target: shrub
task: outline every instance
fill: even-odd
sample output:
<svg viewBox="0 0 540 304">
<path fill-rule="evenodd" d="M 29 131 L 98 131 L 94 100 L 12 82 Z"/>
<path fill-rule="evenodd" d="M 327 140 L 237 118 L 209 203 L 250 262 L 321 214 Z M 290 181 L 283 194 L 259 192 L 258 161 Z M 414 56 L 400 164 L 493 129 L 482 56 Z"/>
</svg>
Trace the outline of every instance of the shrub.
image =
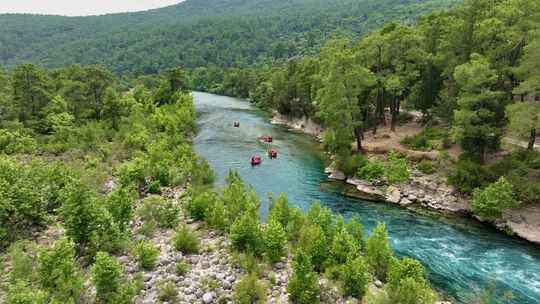
<svg viewBox="0 0 540 304">
<path fill-rule="evenodd" d="M 78 302 L 83 288 L 83 281 L 78 268 L 75 262 L 75 251 L 74 244 L 70 242 L 66 237 L 57 241 L 51 249 L 45 250 L 40 253 L 38 258 L 39 262 L 38 271 L 40 284 L 49 295 L 52 300 L 61 303 L 74 302 Z"/>
<path fill-rule="evenodd" d="M 476 162 L 469 160 L 460 160 L 455 167 L 450 173 L 448 177 L 448 182 L 455 187 L 459 191 L 463 193 L 472 193 L 474 189 L 484 186 L 491 178 L 488 171 Z"/>
<path fill-rule="evenodd" d="M 394 302 L 392 303 L 409 304 L 434 304 L 437 299 L 436 295 L 426 283 L 422 281 L 417 281 L 413 278 L 406 278 L 402 279 L 398 288 L 397 293 L 391 294 L 391 298 Z"/>
<path fill-rule="evenodd" d="M 198 236 L 187 227 L 184 225 L 178 229 L 172 240 L 174 248 L 179 251 L 186 254 L 191 254 L 199 252 L 199 241 Z"/>
<path fill-rule="evenodd" d="M 395 260 L 389 272 L 388 277 L 389 289 L 397 289 L 403 279 L 408 278 L 412 278 L 418 282 L 427 282 L 427 280 L 424 268 L 420 262 L 416 260 L 407 257 L 400 260 Z"/>
<path fill-rule="evenodd" d="M 342 267 L 343 271 L 340 278 L 343 284 L 345 294 L 360 299 L 365 295 L 370 278 L 367 265 L 363 257 L 359 256 L 355 258 L 349 258 L 344 266 Z"/>
<path fill-rule="evenodd" d="M 35 139 L 28 135 L 17 131 L 9 131 L 4 129 L 0 129 L 0 153 L 7 154 L 7 155 L 19 153 L 33 153 L 37 148 L 37 143 Z"/>
<path fill-rule="evenodd" d="M 385 168 L 383 163 L 377 160 L 372 160 L 358 170 L 357 175 L 359 178 L 364 179 L 368 181 L 372 181 L 379 180 L 382 178 L 385 173 Z"/>
<path fill-rule="evenodd" d="M 43 304 L 48 303 L 47 293 L 41 290 L 37 290 L 33 287 L 30 286 L 23 281 L 19 280 L 14 283 L 10 284 L 7 291 L 7 304 Z"/>
<path fill-rule="evenodd" d="M 232 246 L 236 249 L 242 251 L 250 252 L 256 255 L 261 254 L 264 248 L 262 233 L 260 227 L 258 214 L 255 209 L 252 209 L 243 213 L 242 215 L 235 220 L 230 229 L 230 237 L 232 242 Z"/>
<path fill-rule="evenodd" d="M 160 252 L 158 248 L 151 244 L 145 241 L 141 241 L 134 247 L 133 252 L 134 257 L 137 262 L 141 268 L 146 270 L 150 270 L 154 269 Z"/>
<path fill-rule="evenodd" d="M 312 225 L 305 225 L 300 232 L 300 236 L 298 244 L 298 248 L 305 253 L 310 256 L 310 264 L 314 266 L 317 271 L 323 271 L 328 257 L 328 249 L 327 240 L 325 235 L 323 231 L 319 226 L 311 224 Z"/>
<path fill-rule="evenodd" d="M 360 248 L 355 240 L 346 230 L 342 229 L 342 230 L 335 234 L 330 248 L 329 248 L 332 259 L 332 263 L 333 262 L 337 264 L 342 264 L 346 262 L 350 258 L 355 258 L 359 254 Z"/>
<path fill-rule="evenodd" d="M 163 281 L 165 282 L 161 282 L 158 286 L 158 299 L 163 302 L 175 303 L 178 297 L 178 291 L 174 282 L 170 281 Z"/>
<path fill-rule="evenodd" d="M 289 221 L 289 217 L 290 209 L 287 197 L 285 193 L 281 193 L 276 200 L 271 200 L 269 219 L 269 221 L 274 220 L 278 221 L 283 227 L 287 227 Z"/>
<path fill-rule="evenodd" d="M 436 170 L 435 167 L 431 161 L 425 160 L 421 160 L 417 165 L 417 169 L 421 172 L 425 174 L 431 174 L 435 173 Z"/>
<path fill-rule="evenodd" d="M 286 248 L 287 236 L 285 232 L 281 223 L 275 220 L 271 220 L 268 224 L 266 228 L 264 239 L 265 243 L 265 248 L 266 254 L 270 261 L 274 263 L 280 261 L 282 257 L 286 254 Z"/>
<path fill-rule="evenodd" d="M 336 159 L 336 163 L 338 168 L 347 176 L 353 176 L 357 171 L 368 163 L 367 159 L 361 154 L 348 155 L 348 151 L 346 155 L 338 155 Z"/>
<path fill-rule="evenodd" d="M 199 221 L 204 220 L 206 216 L 209 211 L 210 206 L 213 206 L 216 200 L 216 194 L 212 191 L 205 191 L 193 194 L 193 199 L 189 203 L 187 207 L 189 213 L 192 218 Z"/>
<path fill-rule="evenodd" d="M 353 238 L 359 250 L 363 248 L 363 244 L 364 228 L 360 221 L 359 215 L 355 214 L 349 220 L 345 227 L 347 231 Z"/>
<path fill-rule="evenodd" d="M 428 151 L 432 150 L 433 148 L 432 144 L 428 138 L 424 135 L 424 134 L 420 133 L 419 134 L 412 136 L 406 136 L 400 143 L 406 147 L 413 150 Z"/>
<path fill-rule="evenodd" d="M 172 201 L 173 200 L 168 200 L 158 196 L 148 196 L 144 201 L 142 206 L 137 211 L 139 215 L 143 221 L 155 221 L 159 227 L 166 228 L 173 228 L 178 224 L 179 220 L 180 210 L 179 206 Z"/>
<path fill-rule="evenodd" d="M 194 177 L 193 179 L 195 184 L 202 185 L 211 185 L 215 180 L 215 174 L 206 160 L 200 160 L 197 165 L 194 169 L 193 175 Z"/>
<path fill-rule="evenodd" d="M 104 252 L 98 252 L 96 255 L 94 264 L 91 271 L 93 284 L 96 288 L 96 297 L 103 303 L 114 303 L 110 301 L 117 295 L 120 290 L 121 286 L 122 269 L 116 258 L 113 257 Z"/>
<path fill-rule="evenodd" d="M 515 198 L 512 186 L 503 176 L 498 181 L 488 186 L 484 190 L 475 189 L 473 194 L 472 207 L 473 211 L 479 215 L 486 218 L 492 219 L 501 218 L 503 210 L 510 208 L 515 208 L 519 206 L 519 202 Z"/>
<path fill-rule="evenodd" d="M 251 273 L 244 276 L 237 285 L 235 289 L 234 294 L 235 303 L 242 304 L 266 303 L 266 287 L 263 283 L 259 281 L 255 273 Z"/>
<path fill-rule="evenodd" d="M 228 230 L 230 224 L 229 220 L 226 216 L 226 208 L 222 200 L 215 200 L 214 205 L 209 208 L 206 217 L 207 217 L 206 221 L 208 225 L 217 229 L 224 231 Z"/>
<path fill-rule="evenodd" d="M 406 159 L 398 156 L 398 154 L 394 152 L 390 152 L 389 157 L 389 163 L 388 167 L 384 172 L 384 176 L 387 182 L 391 184 L 402 183 L 407 181 L 410 176 L 410 171 Z"/>
<path fill-rule="evenodd" d="M 37 258 L 38 248 L 37 244 L 29 241 L 18 241 L 10 246 L 8 252 L 9 260 L 11 264 L 11 268 L 9 274 L 9 280 L 11 283 L 15 283 L 19 280 L 30 281 L 32 282 L 37 280 L 36 267 L 37 269 Z"/>
<path fill-rule="evenodd" d="M 136 196 L 136 195 L 132 190 L 125 187 L 121 187 L 108 194 L 106 202 L 106 206 L 112 216 L 114 221 L 118 224 L 119 228 L 124 231 L 128 228 L 129 223 L 133 217 L 133 206 Z"/>
<path fill-rule="evenodd" d="M 287 291 L 289 294 L 289 298 L 293 303 L 304 304 L 314 304 L 319 303 L 320 290 L 317 273 L 313 271 L 313 267 L 311 263 L 310 255 L 300 250 L 296 255 L 293 262 L 293 273 L 290 279 L 287 287 Z"/>
<path fill-rule="evenodd" d="M 177 275 L 182 276 L 188 273 L 190 269 L 190 268 L 189 264 L 184 261 L 180 261 L 176 263 L 176 265 L 175 270 Z"/>
<path fill-rule="evenodd" d="M 392 253 L 388 239 L 387 231 L 384 223 L 379 223 L 373 231 L 371 236 L 367 239 L 366 244 L 366 260 L 368 265 L 375 276 L 380 279 L 384 281 L 385 280 L 391 264 L 392 258 Z"/>
</svg>

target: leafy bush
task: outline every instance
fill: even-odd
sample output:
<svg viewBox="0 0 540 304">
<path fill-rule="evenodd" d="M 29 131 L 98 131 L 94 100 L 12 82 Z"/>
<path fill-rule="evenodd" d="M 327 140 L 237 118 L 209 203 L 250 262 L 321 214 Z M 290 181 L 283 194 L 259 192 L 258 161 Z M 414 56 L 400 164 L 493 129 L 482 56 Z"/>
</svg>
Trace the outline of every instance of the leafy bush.
<svg viewBox="0 0 540 304">
<path fill-rule="evenodd" d="M 112 216 L 114 221 L 118 224 L 119 228 L 124 231 L 127 230 L 129 223 L 133 218 L 133 205 L 136 197 L 136 193 L 130 189 L 125 187 L 121 187 L 111 192 L 107 197 L 106 202 L 106 206 Z"/>
<path fill-rule="evenodd" d="M 338 168 L 347 176 L 353 176 L 357 171 L 368 163 L 367 159 L 361 154 L 348 155 L 348 153 L 343 155 L 338 155 L 336 159 L 337 168 Z"/>
<path fill-rule="evenodd" d="M 193 232 L 186 226 L 181 226 L 178 230 L 174 236 L 172 241 L 175 249 L 185 254 L 191 254 L 199 252 L 199 240 L 197 235 Z"/>
<path fill-rule="evenodd" d="M 261 254 L 264 248 L 263 238 L 259 222 L 258 214 L 255 208 L 253 208 L 245 212 L 236 219 L 232 225 L 230 231 L 230 238 L 232 242 L 232 246 L 237 250 L 250 252 L 256 255 Z"/>
<path fill-rule="evenodd" d="M 38 279 L 36 271 L 37 265 L 37 259 L 38 247 L 36 243 L 28 241 L 17 241 L 11 245 L 8 251 L 8 255 L 11 266 L 9 274 L 9 280 L 11 283 L 15 283 L 19 280 L 29 281 L 32 282 Z"/>
<path fill-rule="evenodd" d="M 142 269 L 148 270 L 152 270 L 155 266 L 160 253 L 159 249 L 150 243 L 143 241 L 134 246 L 133 253 L 134 257 L 137 262 Z"/>
<path fill-rule="evenodd" d="M 496 182 L 489 185 L 484 189 L 475 189 L 473 193 L 472 208 L 475 213 L 485 218 L 492 219 L 500 218 L 505 209 L 518 207 L 520 203 L 515 198 L 512 186 L 503 176 Z"/>
<path fill-rule="evenodd" d="M 266 228 L 264 237 L 265 245 L 265 251 L 267 256 L 271 262 L 276 262 L 280 261 L 282 257 L 286 255 L 286 248 L 287 236 L 283 227 L 281 223 L 275 220 L 271 220 L 268 224 Z"/>
<path fill-rule="evenodd" d="M 371 161 L 370 161 L 358 170 L 357 175 L 360 178 L 368 181 L 372 181 L 379 180 L 384 176 L 385 172 L 385 167 L 383 163 L 377 160 L 373 160 Z"/>
<path fill-rule="evenodd" d="M 28 135 L 17 131 L 9 131 L 4 129 L 0 129 L 0 154 L 7 154 L 7 155 L 19 153 L 33 153 L 37 148 L 37 143 L 35 139 Z"/>
<path fill-rule="evenodd" d="M 427 283 L 427 279 L 424 268 L 420 262 L 416 260 L 407 257 L 400 260 L 395 260 L 392 264 L 392 266 L 388 274 L 388 278 L 389 288 L 394 290 L 398 288 L 402 280 L 408 278 L 412 278 L 418 282 L 423 282 Z"/>
<path fill-rule="evenodd" d="M 349 258 L 346 263 L 342 268 L 343 270 L 340 278 L 343 284 L 344 290 L 346 295 L 354 297 L 361 299 L 365 295 L 370 278 L 367 265 L 363 257 L 359 256 L 355 258 Z"/>
<path fill-rule="evenodd" d="M 200 160 L 199 162 L 198 160 L 198 165 L 193 169 L 195 169 L 193 173 L 193 180 L 195 184 L 202 185 L 211 185 L 215 180 L 215 174 L 206 160 Z"/>
<path fill-rule="evenodd" d="M 63 190 L 66 184 L 71 178 L 71 174 L 68 169 L 60 164 L 56 163 L 47 164 L 39 161 L 33 161 L 23 164 L 18 162 L 11 158 L 0 156 L 0 196 L 2 199 L 0 206 L 0 247 L 4 247 L 14 240 L 26 235 L 31 231 L 30 227 L 36 227 L 45 226 L 48 221 L 49 215 L 54 214 L 61 201 L 60 194 Z"/>
<path fill-rule="evenodd" d="M 144 201 L 137 211 L 142 220 L 146 222 L 151 221 L 155 221 L 159 227 L 166 228 L 173 228 L 179 223 L 180 207 L 171 200 L 168 200 L 159 196 L 148 196 Z"/>
<path fill-rule="evenodd" d="M 300 232 L 300 236 L 298 244 L 298 248 L 306 254 L 310 256 L 310 264 L 318 271 L 323 271 L 329 254 L 328 250 L 328 246 L 327 239 L 323 231 L 320 226 L 314 225 L 312 224 L 303 226 Z"/>
<path fill-rule="evenodd" d="M 121 266 L 115 258 L 104 252 L 98 252 L 96 255 L 94 264 L 91 269 L 92 281 L 96 289 L 96 297 L 103 303 L 115 303 L 110 301 L 114 299 L 121 288 L 122 270 Z"/>
<path fill-rule="evenodd" d="M 477 163 L 473 161 L 469 160 L 460 160 L 455 167 L 450 173 L 448 177 L 448 182 L 455 187 L 459 191 L 463 193 L 472 193 L 474 189 L 484 186 L 491 178 L 489 172 L 483 167 Z"/>
<path fill-rule="evenodd" d="M 182 276 L 188 273 L 190 269 L 190 268 L 189 264 L 184 261 L 180 261 L 176 263 L 176 265 L 175 270 L 177 275 Z"/>
<path fill-rule="evenodd" d="M 226 216 L 226 208 L 222 200 L 215 200 L 214 205 L 209 208 L 206 217 L 206 221 L 208 225 L 214 228 L 224 231 L 228 230 L 230 223 L 229 219 Z"/>
<path fill-rule="evenodd" d="M 367 263 L 370 269 L 375 276 L 383 281 L 386 280 L 387 274 L 390 268 L 392 259 L 392 253 L 388 239 L 387 231 L 384 223 L 379 223 L 373 231 L 371 235 L 366 242 L 366 250 L 365 254 Z"/>
<path fill-rule="evenodd" d="M 400 143 L 406 147 L 413 150 L 426 151 L 428 151 L 433 150 L 433 146 L 429 139 L 424 135 L 424 134 L 420 133 L 419 134 L 412 136 L 406 136 Z"/>
<path fill-rule="evenodd" d="M 401 157 L 395 152 L 389 152 L 389 163 L 388 167 L 384 172 L 384 176 L 387 182 L 391 184 L 394 184 L 406 182 L 410 176 L 410 171 L 406 159 Z"/>
<path fill-rule="evenodd" d="M 392 303 L 413 304 L 434 304 L 437 299 L 436 295 L 426 283 L 422 281 L 417 281 L 413 278 L 407 277 L 409 278 L 402 279 L 398 288 L 397 293 L 390 295 L 394 302 Z"/>
<path fill-rule="evenodd" d="M 421 172 L 425 174 L 431 174 L 435 173 L 436 169 L 432 162 L 427 160 L 421 160 L 417 165 L 417 169 Z"/>
<path fill-rule="evenodd" d="M 170 281 L 163 281 L 165 282 L 161 282 L 158 286 L 158 299 L 163 302 L 175 303 L 178 297 L 178 291 L 174 282 Z"/>
<path fill-rule="evenodd" d="M 357 241 L 343 228 L 342 230 L 335 234 L 331 245 L 329 249 L 331 254 L 332 262 L 336 264 L 342 264 L 346 262 L 350 258 L 355 258 L 359 254 L 360 248 Z"/>
<path fill-rule="evenodd" d="M 364 228 L 360 221 L 360 217 L 356 214 L 350 218 L 345 227 L 345 228 L 350 236 L 351 235 L 354 240 L 356 243 L 356 245 L 359 250 L 363 248 L 364 238 L 363 240 L 364 234 Z"/>
<path fill-rule="evenodd" d="M 287 227 L 289 221 L 290 213 L 290 209 L 287 197 L 285 193 L 281 193 L 276 200 L 271 200 L 269 217 L 269 221 L 274 220 L 279 222 L 283 227 Z"/>
<path fill-rule="evenodd" d="M 206 216 L 209 211 L 210 207 L 214 205 L 217 199 L 215 193 L 209 190 L 198 193 L 194 193 L 192 199 L 188 204 L 187 209 L 192 218 L 199 220 L 204 220 Z"/>
<path fill-rule="evenodd" d="M 289 295 L 289 299 L 294 303 L 303 304 L 315 304 L 320 302 L 319 295 L 320 297 L 320 289 L 318 281 L 318 274 L 313 271 L 310 255 L 300 250 L 296 255 L 293 262 L 293 273 L 289 280 L 287 291 Z"/>
<path fill-rule="evenodd" d="M 263 283 L 258 280 L 256 273 L 249 273 L 242 278 L 235 288 L 234 295 L 235 303 L 242 304 L 266 303 L 266 287 Z"/>
<path fill-rule="evenodd" d="M 80 271 L 76 265 L 75 258 L 75 251 L 74 244 L 70 242 L 66 237 L 57 241 L 51 249 L 45 250 L 40 253 L 38 258 L 39 262 L 38 270 L 40 286 L 49 294 L 52 300 L 61 303 L 78 302 L 83 288 L 83 280 L 80 274 Z"/>
</svg>

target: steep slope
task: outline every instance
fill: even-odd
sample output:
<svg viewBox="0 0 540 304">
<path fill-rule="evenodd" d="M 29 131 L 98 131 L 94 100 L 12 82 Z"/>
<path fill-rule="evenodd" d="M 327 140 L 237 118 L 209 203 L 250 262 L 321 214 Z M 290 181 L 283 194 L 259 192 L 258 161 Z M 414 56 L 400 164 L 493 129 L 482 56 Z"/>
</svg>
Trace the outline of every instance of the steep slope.
<svg viewBox="0 0 540 304">
<path fill-rule="evenodd" d="M 190 67 L 213 65 L 226 66 L 251 64 L 258 61 L 286 58 L 308 53 L 317 48 L 329 35 L 337 30 L 355 35 L 359 35 L 389 19 L 411 22 L 415 16 L 439 8 L 447 7 L 461 1 L 457 0 L 340 0 L 336 1 L 316 0 L 189 0 L 173 6 L 144 12 L 85 17 L 40 16 L 30 15 L 0 15 L 0 63 L 7 65 L 28 61 L 54 68 L 69 63 L 93 64 L 100 63 L 119 73 L 154 73 L 168 66 L 179 65 Z"/>
</svg>

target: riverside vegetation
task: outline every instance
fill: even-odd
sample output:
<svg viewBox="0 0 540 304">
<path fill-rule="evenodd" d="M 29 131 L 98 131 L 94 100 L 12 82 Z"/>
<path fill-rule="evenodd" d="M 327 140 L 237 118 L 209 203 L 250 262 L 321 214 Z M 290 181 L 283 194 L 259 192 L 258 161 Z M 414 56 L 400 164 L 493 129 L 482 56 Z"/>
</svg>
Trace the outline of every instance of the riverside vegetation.
<svg viewBox="0 0 540 304">
<path fill-rule="evenodd" d="M 537 205 L 540 200 L 540 154 L 535 147 L 540 118 L 538 59 L 538 46 L 540 42 L 540 7 L 537 0 L 503 0 L 497 1 L 469 0 L 450 9 L 421 16 L 414 25 L 391 22 L 357 40 L 337 35 L 327 41 L 318 55 L 293 59 L 283 64 L 257 66 L 245 69 L 221 69 L 199 68 L 190 72 L 190 86 L 196 89 L 248 98 L 257 105 L 293 119 L 312 119 L 324 127 L 322 140 L 327 151 L 334 156 L 334 165 L 348 176 L 388 185 L 406 182 L 413 167 L 430 176 L 443 178 L 462 196 L 471 197 L 471 209 L 476 216 L 492 221 L 499 221 L 505 210 Z M 381 128 L 389 126 L 390 132 L 399 132 L 399 126 L 411 121 L 410 111 L 418 113 L 422 130 L 389 148 L 406 148 L 382 157 L 367 157 L 363 141 L 375 136 Z M 505 139 L 515 146 L 501 146 Z M 415 153 L 402 153 L 404 149 Z"/>
<path fill-rule="evenodd" d="M 377 303 L 434 303 L 437 298 L 420 263 L 409 258 L 399 259 L 392 255 L 385 226 L 381 223 L 367 239 L 358 218 L 347 221 L 315 203 L 306 215 L 290 207 L 284 194 L 273 200 L 269 220 L 263 224 L 259 217 L 260 202 L 253 190 L 245 186 L 237 173 L 231 172 L 227 178 L 227 185 L 219 194 L 212 189 L 214 175 L 206 162 L 198 158 L 191 148 L 190 139 L 195 130 L 195 112 L 192 98 L 185 87 L 182 69 L 169 69 L 156 79 L 156 87 L 140 85 L 131 90 L 124 89 L 118 79 L 106 70 L 95 66 L 73 66 L 51 71 L 28 65 L 22 65 L 2 77 L 2 127 L 0 169 L 2 200 L 0 211 L 3 274 L 1 300 L 7 303 L 149 303 L 157 302 L 246 303 L 288 300 L 295 303 L 340 302 L 354 298 Z M 221 264 L 204 265 L 209 257 L 219 258 Z M 278 277 L 265 275 L 269 269 L 284 273 Z M 208 241 L 218 239 L 222 245 L 209 246 Z M 197 276 L 202 272 L 209 274 L 203 278 Z M 372 281 L 377 286 L 368 289 Z"/>
</svg>

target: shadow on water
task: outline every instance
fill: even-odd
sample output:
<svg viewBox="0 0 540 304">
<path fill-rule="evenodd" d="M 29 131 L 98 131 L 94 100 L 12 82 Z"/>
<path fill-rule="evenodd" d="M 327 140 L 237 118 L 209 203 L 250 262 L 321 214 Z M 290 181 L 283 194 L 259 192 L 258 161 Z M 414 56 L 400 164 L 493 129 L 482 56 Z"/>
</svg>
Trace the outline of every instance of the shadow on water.
<svg viewBox="0 0 540 304">
<path fill-rule="evenodd" d="M 315 200 L 347 218 L 354 214 L 359 214 L 368 232 L 380 221 L 386 222 L 392 247 L 398 256 L 408 256 L 419 260 L 425 265 L 435 288 L 463 303 L 467 303 L 472 290 L 485 287 L 495 274 L 498 287 L 503 291 L 509 290 L 515 295 L 512 303 L 529 304 L 540 304 L 540 250 L 524 241 L 507 236 L 470 220 L 426 212 L 419 212 L 381 203 L 363 201 L 342 196 L 344 184 L 327 182 L 318 144 L 306 135 L 289 132 L 285 128 L 271 125 L 263 113 L 253 108 L 246 102 L 238 99 L 203 93 L 194 93 L 198 115 L 199 132 L 194 141 L 194 147 L 201 156 L 207 159 L 216 173 L 218 187 L 223 186 L 223 179 L 230 169 L 238 170 L 245 182 L 251 184 L 263 200 L 262 217 L 267 217 L 267 193 L 277 195 L 282 192 L 286 193 L 292 205 L 307 210 Z M 263 164 L 253 168 L 248 161 L 253 154 L 263 155 Z M 265 153 L 271 146 L 280 152 L 277 160 L 269 160 Z M 272 135 L 275 141 L 271 144 L 262 144 L 255 139 L 262 135 Z M 240 128 L 233 128 L 232 121 L 240 121 Z"/>
</svg>

